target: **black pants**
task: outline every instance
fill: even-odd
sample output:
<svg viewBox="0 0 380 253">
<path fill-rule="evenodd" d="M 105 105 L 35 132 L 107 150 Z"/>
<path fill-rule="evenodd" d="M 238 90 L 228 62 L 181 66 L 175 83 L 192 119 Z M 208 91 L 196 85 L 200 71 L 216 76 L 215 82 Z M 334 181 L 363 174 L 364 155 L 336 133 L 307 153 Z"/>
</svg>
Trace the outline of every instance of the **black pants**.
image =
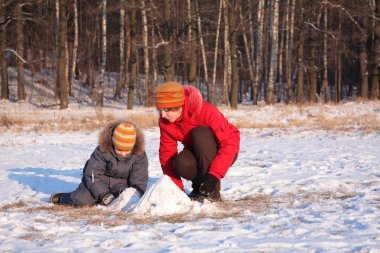
<svg viewBox="0 0 380 253">
<path fill-rule="evenodd" d="M 211 163 L 216 156 L 218 151 L 218 145 L 215 137 L 212 131 L 206 127 L 200 126 L 193 129 L 191 134 L 192 140 L 193 145 L 191 150 L 185 149 L 178 154 L 175 159 L 174 164 L 174 168 L 177 172 L 179 176 L 185 179 L 192 181 L 192 185 L 193 189 L 199 189 L 200 185 L 202 182 L 202 178 L 209 170 Z"/>
</svg>

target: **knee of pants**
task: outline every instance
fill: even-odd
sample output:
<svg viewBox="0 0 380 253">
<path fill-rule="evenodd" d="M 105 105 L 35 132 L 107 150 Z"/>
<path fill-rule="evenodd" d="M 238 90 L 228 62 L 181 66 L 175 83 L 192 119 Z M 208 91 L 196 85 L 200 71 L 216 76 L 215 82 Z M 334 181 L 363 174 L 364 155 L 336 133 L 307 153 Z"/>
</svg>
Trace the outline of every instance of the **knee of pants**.
<svg viewBox="0 0 380 253">
<path fill-rule="evenodd" d="M 179 153 L 175 159 L 174 164 L 174 168 L 177 172 L 179 176 L 188 180 L 194 179 L 197 173 L 197 163 L 195 158 L 193 154 L 188 150 L 183 150 L 183 151 Z"/>
</svg>

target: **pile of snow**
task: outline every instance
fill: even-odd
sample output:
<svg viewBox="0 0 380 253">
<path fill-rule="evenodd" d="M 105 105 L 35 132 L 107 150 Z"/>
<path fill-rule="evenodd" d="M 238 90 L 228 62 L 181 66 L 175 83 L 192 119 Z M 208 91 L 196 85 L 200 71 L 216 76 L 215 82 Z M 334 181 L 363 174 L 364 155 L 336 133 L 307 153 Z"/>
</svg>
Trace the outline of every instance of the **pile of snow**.
<svg viewBox="0 0 380 253">
<path fill-rule="evenodd" d="M 161 216 L 194 214 L 198 214 L 202 211 L 212 211 L 216 207 L 206 199 L 203 203 L 195 201 L 191 201 L 185 192 L 179 189 L 168 176 L 163 175 L 156 183 L 150 186 L 146 193 L 141 197 L 139 193 L 133 188 L 128 188 L 116 199 L 107 207 L 100 207 L 103 209 L 115 211 L 119 211 L 139 215 Z"/>
</svg>

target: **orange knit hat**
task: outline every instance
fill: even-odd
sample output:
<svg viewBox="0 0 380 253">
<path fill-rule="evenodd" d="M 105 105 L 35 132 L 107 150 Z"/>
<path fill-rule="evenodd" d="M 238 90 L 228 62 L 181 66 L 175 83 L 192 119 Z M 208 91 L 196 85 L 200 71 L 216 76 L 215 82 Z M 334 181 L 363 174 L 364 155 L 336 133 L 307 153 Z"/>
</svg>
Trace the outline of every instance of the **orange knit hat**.
<svg viewBox="0 0 380 253">
<path fill-rule="evenodd" d="M 120 123 L 115 129 L 112 136 L 112 142 L 115 148 L 119 150 L 126 151 L 131 151 L 133 148 L 136 141 L 136 131 L 133 125 L 128 123 Z"/>
<path fill-rule="evenodd" d="M 156 88 L 155 99 L 156 107 L 159 108 L 172 108 L 184 105 L 185 99 L 185 91 L 182 85 L 178 83 L 174 82 L 167 82 L 162 84 L 161 84 Z"/>
</svg>

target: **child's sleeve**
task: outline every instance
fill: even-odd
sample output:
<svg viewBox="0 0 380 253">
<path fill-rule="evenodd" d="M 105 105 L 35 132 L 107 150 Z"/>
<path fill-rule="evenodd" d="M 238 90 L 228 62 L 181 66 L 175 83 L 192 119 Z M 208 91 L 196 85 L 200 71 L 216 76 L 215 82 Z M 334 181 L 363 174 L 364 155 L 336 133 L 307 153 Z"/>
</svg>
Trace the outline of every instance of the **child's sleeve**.
<svg viewBox="0 0 380 253">
<path fill-rule="evenodd" d="M 139 191 L 139 192 L 142 196 L 145 193 L 147 185 L 148 177 L 148 161 L 146 153 L 144 152 L 143 154 L 138 157 L 135 161 L 132 166 L 132 170 L 130 172 L 130 186 L 134 188 Z"/>
</svg>

